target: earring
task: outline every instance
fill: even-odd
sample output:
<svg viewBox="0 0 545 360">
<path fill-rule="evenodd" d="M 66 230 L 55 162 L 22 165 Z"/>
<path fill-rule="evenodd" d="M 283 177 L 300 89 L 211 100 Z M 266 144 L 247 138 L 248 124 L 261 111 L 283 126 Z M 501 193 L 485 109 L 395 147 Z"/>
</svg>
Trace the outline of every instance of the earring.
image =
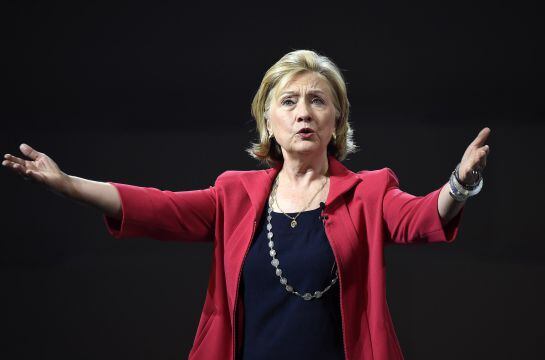
<svg viewBox="0 0 545 360">
<path fill-rule="evenodd" d="M 335 131 L 332 135 L 333 141 L 336 141 L 336 136 L 337 138 Z"/>
<path fill-rule="evenodd" d="M 272 132 L 271 133 L 270 131 L 268 138 L 270 141 L 274 136 Z"/>
</svg>

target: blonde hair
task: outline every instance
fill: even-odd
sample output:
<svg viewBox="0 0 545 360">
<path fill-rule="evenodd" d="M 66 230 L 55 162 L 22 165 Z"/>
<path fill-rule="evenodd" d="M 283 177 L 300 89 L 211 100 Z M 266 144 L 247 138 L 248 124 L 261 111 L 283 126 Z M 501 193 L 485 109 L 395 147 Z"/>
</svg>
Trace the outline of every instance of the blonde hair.
<svg viewBox="0 0 545 360">
<path fill-rule="evenodd" d="M 314 72 L 319 74 L 327 81 L 333 96 L 333 103 L 336 110 L 335 137 L 327 146 L 327 152 L 340 161 L 344 160 L 348 154 L 356 152 L 357 146 L 353 140 L 353 131 L 348 121 L 350 105 L 347 96 L 346 84 L 340 70 L 330 59 L 311 50 L 298 50 L 287 53 L 266 71 L 259 88 L 253 99 L 251 107 L 251 113 L 256 122 L 256 128 L 259 135 L 259 142 L 253 143 L 246 151 L 254 158 L 269 166 L 273 166 L 277 163 L 284 161 L 280 145 L 273 139 L 269 139 L 266 121 L 271 102 L 282 88 L 297 75 L 307 72 Z"/>
</svg>

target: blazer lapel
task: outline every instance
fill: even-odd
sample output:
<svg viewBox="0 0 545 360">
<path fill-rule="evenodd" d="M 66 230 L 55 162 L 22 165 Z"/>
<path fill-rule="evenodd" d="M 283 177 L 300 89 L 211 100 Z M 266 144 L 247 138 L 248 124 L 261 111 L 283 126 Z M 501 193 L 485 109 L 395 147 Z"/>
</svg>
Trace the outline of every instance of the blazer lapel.
<svg viewBox="0 0 545 360">
<path fill-rule="evenodd" d="M 328 205 L 332 206 L 343 195 L 350 190 L 362 180 L 359 176 L 347 168 L 333 156 L 329 155 L 328 157 L 329 161 L 330 181 L 330 187 L 326 203 L 326 210 Z"/>
<path fill-rule="evenodd" d="M 264 170 L 252 171 L 246 172 L 241 175 L 241 180 L 246 191 L 250 199 L 254 211 L 255 221 L 259 218 L 269 195 L 274 180 L 284 164 L 280 163 L 274 167 Z M 361 178 L 347 168 L 332 155 L 328 155 L 329 170 L 330 176 L 330 187 L 326 203 L 326 208 L 330 205 L 334 204 L 338 198 L 348 191 L 354 186 L 361 181 Z"/>
<path fill-rule="evenodd" d="M 242 173 L 241 180 L 246 191 L 247 192 L 254 210 L 254 221 L 259 218 L 269 195 L 273 182 L 282 166 L 282 162 L 274 167 L 264 170 L 253 171 Z"/>
</svg>

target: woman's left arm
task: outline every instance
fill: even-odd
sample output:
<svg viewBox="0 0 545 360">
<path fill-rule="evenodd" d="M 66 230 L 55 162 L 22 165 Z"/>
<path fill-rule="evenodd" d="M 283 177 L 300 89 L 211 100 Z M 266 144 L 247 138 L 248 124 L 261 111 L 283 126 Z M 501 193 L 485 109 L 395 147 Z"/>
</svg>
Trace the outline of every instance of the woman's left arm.
<svg viewBox="0 0 545 360">
<path fill-rule="evenodd" d="M 466 149 L 459 166 L 459 180 L 465 184 L 474 183 L 477 179 L 472 172 L 474 170 L 481 172 L 485 168 L 487 157 L 490 152 L 490 146 L 485 143 L 491 131 L 489 127 L 484 127 Z M 458 213 L 465 204 L 465 201 L 458 201 L 452 198 L 449 193 L 449 185 L 447 182 L 441 190 L 438 200 L 438 211 L 443 224 L 449 223 Z"/>
</svg>

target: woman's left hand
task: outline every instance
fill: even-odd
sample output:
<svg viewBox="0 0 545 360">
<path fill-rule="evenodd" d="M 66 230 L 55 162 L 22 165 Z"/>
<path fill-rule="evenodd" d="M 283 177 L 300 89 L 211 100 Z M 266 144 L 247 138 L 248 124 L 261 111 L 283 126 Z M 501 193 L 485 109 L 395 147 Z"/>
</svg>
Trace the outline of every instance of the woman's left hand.
<svg viewBox="0 0 545 360">
<path fill-rule="evenodd" d="M 465 184 L 473 184 L 478 178 L 472 174 L 472 170 L 483 171 L 486 165 L 486 161 L 487 157 L 490 152 L 490 148 L 489 145 L 484 145 L 491 131 L 489 127 L 484 127 L 479 133 L 475 139 L 469 145 L 464 154 L 460 163 L 459 172 L 459 179 Z"/>
</svg>

